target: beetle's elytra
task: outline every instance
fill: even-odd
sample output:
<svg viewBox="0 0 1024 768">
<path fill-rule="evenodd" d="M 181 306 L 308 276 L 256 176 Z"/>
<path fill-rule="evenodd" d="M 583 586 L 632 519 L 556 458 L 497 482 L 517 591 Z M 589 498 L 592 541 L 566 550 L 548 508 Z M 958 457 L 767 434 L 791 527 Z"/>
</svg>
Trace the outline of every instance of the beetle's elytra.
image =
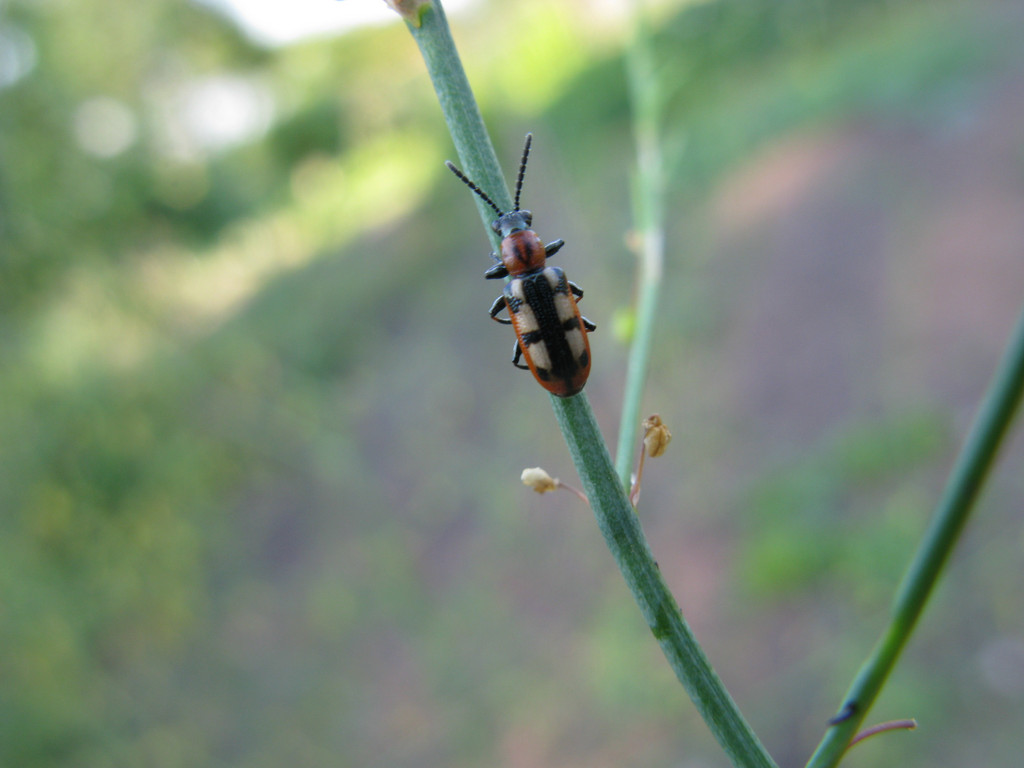
<svg viewBox="0 0 1024 768">
<path fill-rule="evenodd" d="M 497 263 L 484 274 L 487 279 L 511 278 L 490 309 L 490 316 L 499 323 L 513 325 L 516 335 L 513 363 L 518 368 L 530 370 L 542 387 L 558 397 L 568 397 L 577 393 L 584 387 L 590 371 L 591 357 L 587 333 L 597 327 L 580 314 L 577 303 L 583 296 L 583 290 L 567 279 L 561 268 L 546 266 L 546 259 L 565 245 L 561 238 L 545 245 L 532 228 L 532 213 L 518 207 L 533 134 L 527 134 L 518 176 L 513 210 L 504 212 L 471 180 L 450 162 L 445 163 L 449 169 L 497 213 L 498 218 L 490 225 L 501 238 L 500 258 L 492 252 L 491 256 Z M 507 310 L 508 318 L 497 317 L 503 310 Z"/>
</svg>

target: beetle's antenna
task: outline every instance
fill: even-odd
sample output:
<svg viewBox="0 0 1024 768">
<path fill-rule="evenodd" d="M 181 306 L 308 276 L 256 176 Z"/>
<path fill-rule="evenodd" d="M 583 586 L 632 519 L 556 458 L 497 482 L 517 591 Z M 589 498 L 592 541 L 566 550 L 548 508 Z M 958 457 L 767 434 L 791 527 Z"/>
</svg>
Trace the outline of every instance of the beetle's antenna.
<svg viewBox="0 0 1024 768">
<path fill-rule="evenodd" d="M 504 214 L 495 203 L 472 181 L 450 161 L 445 161 L 445 165 L 462 181 L 475 193 L 493 209 L 500 218 Z"/>
<path fill-rule="evenodd" d="M 514 211 L 520 211 L 519 203 L 528 157 L 532 142 L 532 133 L 527 133 L 526 139 L 517 181 L 514 205 Z"/>
</svg>

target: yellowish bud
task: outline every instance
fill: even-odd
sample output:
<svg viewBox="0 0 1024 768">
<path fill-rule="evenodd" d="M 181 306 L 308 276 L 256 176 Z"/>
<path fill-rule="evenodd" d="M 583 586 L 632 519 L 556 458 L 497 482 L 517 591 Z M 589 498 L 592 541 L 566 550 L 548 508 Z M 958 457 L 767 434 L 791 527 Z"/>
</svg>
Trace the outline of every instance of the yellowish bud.
<svg viewBox="0 0 1024 768">
<path fill-rule="evenodd" d="M 552 477 L 542 468 L 537 467 L 524 469 L 521 476 L 522 482 L 540 494 L 556 490 L 560 486 L 560 481 Z"/>
<path fill-rule="evenodd" d="M 644 420 L 643 425 L 645 432 L 643 440 L 647 454 L 651 457 L 657 457 L 664 453 L 672 438 L 671 433 L 667 427 L 662 421 L 658 415 L 653 415 Z"/>
</svg>

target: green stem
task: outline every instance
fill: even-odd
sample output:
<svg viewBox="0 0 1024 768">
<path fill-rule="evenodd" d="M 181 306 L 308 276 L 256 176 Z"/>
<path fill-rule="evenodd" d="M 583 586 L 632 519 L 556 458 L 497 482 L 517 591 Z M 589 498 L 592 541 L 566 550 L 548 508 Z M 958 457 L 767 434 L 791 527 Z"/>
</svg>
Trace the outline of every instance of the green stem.
<svg viewBox="0 0 1024 768">
<path fill-rule="evenodd" d="M 808 763 L 808 768 L 824 768 L 836 765 L 877 696 L 907 641 L 972 510 L 1009 428 L 1024 391 L 1024 312 L 1022 312 L 1012 337 L 962 449 L 955 463 L 924 538 L 908 568 L 894 602 L 890 624 L 848 690 L 837 722 L 829 729 Z"/>
<path fill-rule="evenodd" d="M 693 636 L 660 573 L 622 483 L 617 476 L 585 393 L 568 398 L 550 397 L 552 405 L 605 540 L 647 622 L 674 671 L 711 730 L 735 765 L 742 768 L 775 768 L 772 761 L 737 708 Z M 464 168 L 501 206 L 510 207 L 511 199 L 450 34 L 440 2 L 436 1 L 420 15 L 421 26 L 408 25 L 422 52 Z M 484 223 L 490 234 L 491 211 L 478 201 Z"/>
<path fill-rule="evenodd" d="M 651 40 L 643 8 L 638 6 L 634 13 L 634 31 L 632 43 L 627 52 L 627 76 L 632 103 L 633 129 L 636 143 L 637 167 L 633 185 L 634 227 L 640 246 L 634 334 L 628 361 L 615 465 L 621 482 L 628 488 L 636 449 L 635 445 L 641 419 L 641 402 L 648 372 L 663 270 L 664 252 L 664 175 L 659 133 L 661 102 Z"/>
<path fill-rule="evenodd" d="M 420 15 L 421 26 L 406 24 L 420 49 L 458 155 L 462 170 L 484 190 L 502 210 L 511 210 L 513 203 L 497 157 L 454 43 L 441 2 L 434 0 Z M 499 242 L 490 225 L 495 212 L 474 194 L 474 199 L 488 235 L 496 248 Z"/>
<path fill-rule="evenodd" d="M 771 768 L 775 765 L 715 672 L 684 618 L 655 561 L 638 519 L 617 476 L 585 395 L 581 394 L 565 399 L 553 398 L 555 411 L 600 529 L 646 621 L 672 668 L 711 731 L 735 766 L 746 768 Z"/>
</svg>

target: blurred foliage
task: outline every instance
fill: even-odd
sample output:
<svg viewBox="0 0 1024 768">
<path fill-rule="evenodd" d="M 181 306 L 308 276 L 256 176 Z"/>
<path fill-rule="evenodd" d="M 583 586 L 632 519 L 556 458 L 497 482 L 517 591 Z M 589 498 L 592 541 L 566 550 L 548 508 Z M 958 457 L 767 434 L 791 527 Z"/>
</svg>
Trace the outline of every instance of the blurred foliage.
<svg viewBox="0 0 1024 768">
<path fill-rule="evenodd" d="M 741 582 L 754 586 L 757 599 L 792 597 L 807 588 L 820 589 L 830 575 L 840 577 L 853 571 L 868 574 L 858 582 L 855 597 L 873 605 L 888 593 L 912 552 L 920 531 L 912 523 L 915 509 L 927 508 L 927 498 L 920 498 L 920 469 L 934 465 L 940 448 L 950 443 L 940 418 L 909 413 L 888 424 L 861 424 L 843 428 L 837 437 L 811 449 L 802 461 L 788 464 L 783 470 L 765 474 L 742 509 L 751 517 L 747 524 L 752 536 L 747 542 L 749 550 L 739 555 Z M 875 527 L 870 536 L 857 535 L 869 524 Z M 864 562 L 844 564 L 846 558 Z"/>
<path fill-rule="evenodd" d="M 568 466 L 537 388 L 510 367 L 511 340 L 484 317 L 495 289 L 482 280 L 487 248 L 464 190 L 443 172 L 448 143 L 415 47 L 399 24 L 268 51 L 247 40 L 225 19 L 188 2 L 8 2 L 0 9 L 0 39 L 10 43 L 0 90 L 0 764 L 21 766 L 224 765 L 720 765 L 721 759 L 640 623 L 588 517 L 570 501 L 533 500 L 515 482 L 521 465 Z M 943 123 L 1017 57 L 1012 11 L 886 0 L 723 0 L 668 6 L 657 36 L 671 118 L 676 250 L 652 401 L 673 417 L 684 473 L 651 468 L 643 506 L 663 568 L 679 577 L 700 634 L 782 764 L 805 756 L 876 626 L 857 617 L 882 611 L 951 452 L 950 411 L 962 407 L 918 378 L 832 420 L 808 441 L 745 434 L 721 381 L 729 377 L 727 311 L 740 313 L 749 253 L 708 268 L 714 248 L 700 200 L 760 148 L 792 131 L 858 119 Z M 584 3 L 489 4 L 456 21 L 456 32 L 501 154 L 510 167 L 528 122 L 539 138 L 525 194 L 543 232 L 570 241 L 565 259 L 600 319 L 628 300 L 628 136 L 619 21 L 581 12 Z M 930 614 L 916 657 L 893 682 L 894 715 L 931 720 L 928 734 L 864 756 L 860 765 L 1016 764 L 1012 718 L 970 680 L 938 672 L 1021 628 L 1020 579 L 1004 566 L 1020 559 L 1020 539 L 981 528 L 986 551 L 947 588 L 957 613 Z M 620 349 L 598 332 L 591 393 L 604 423 L 613 423 Z M 947 739 L 977 737 L 944 763 Z M 1015 487 L 995 501 L 1012 509 Z M 962 649 L 940 643 L 958 631 Z"/>
</svg>

